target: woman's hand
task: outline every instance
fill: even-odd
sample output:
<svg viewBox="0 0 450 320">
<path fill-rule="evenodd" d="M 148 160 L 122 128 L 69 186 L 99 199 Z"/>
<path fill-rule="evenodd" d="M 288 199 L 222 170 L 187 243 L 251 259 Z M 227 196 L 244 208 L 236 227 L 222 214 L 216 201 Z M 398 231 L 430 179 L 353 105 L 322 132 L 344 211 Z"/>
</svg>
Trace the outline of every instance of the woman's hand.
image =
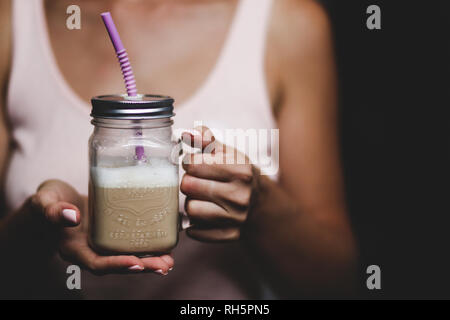
<svg viewBox="0 0 450 320">
<path fill-rule="evenodd" d="M 186 195 L 185 210 L 191 221 L 191 225 L 187 230 L 188 235 L 198 240 L 215 242 L 236 240 L 240 238 L 242 228 L 247 219 L 255 192 L 256 169 L 249 162 L 247 157 L 233 148 L 223 145 L 215 139 L 211 131 L 205 127 L 197 127 L 198 135 L 194 135 L 188 132 L 183 133 L 182 138 L 183 142 L 193 147 L 201 147 L 202 153 L 187 154 L 183 160 L 183 167 L 186 172 L 182 179 L 181 186 L 181 191 Z M 243 164 L 237 164 L 235 159 L 241 159 Z"/>
<path fill-rule="evenodd" d="M 60 254 L 64 259 L 87 269 L 96 274 L 119 273 L 128 273 L 146 271 L 152 271 L 164 275 L 173 267 L 174 261 L 170 255 L 164 255 L 160 257 L 139 258 L 135 256 L 103 256 L 99 255 L 92 250 L 88 244 L 88 239 L 87 232 L 88 226 L 87 211 L 87 197 L 82 197 L 70 186 L 62 181 L 54 180 L 50 180 L 43 183 L 38 189 L 35 195 L 31 197 L 25 206 L 28 206 L 32 213 L 39 218 L 44 218 L 44 224 L 47 224 L 50 231 L 58 235 L 59 243 L 58 249 Z"/>
</svg>

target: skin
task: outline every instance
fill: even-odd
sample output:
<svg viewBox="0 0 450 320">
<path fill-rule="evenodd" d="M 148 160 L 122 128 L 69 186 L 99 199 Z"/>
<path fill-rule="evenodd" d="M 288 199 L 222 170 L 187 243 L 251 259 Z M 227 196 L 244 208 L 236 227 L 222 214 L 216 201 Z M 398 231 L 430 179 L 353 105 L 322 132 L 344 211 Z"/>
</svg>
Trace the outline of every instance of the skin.
<svg viewBox="0 0 450 320">
<path fill-rule="evenodd" d="M 297 296 L 302 293 L 310 295 L 347 292 L 351 286 L 355 268 L 356 251 L 345 208 L 337 142 L 335 74 L 330 27 L 323 9 L 314 2 L 306 0 L 279 0 L 274 2 L 268 33 L 265 65 L 266 81 L 273 110 L 280 132 L 280 180 L 276 182 L 270 180 L 249 163 L 240 165 L 194 164 L 193 157 L 208 159 L 212 157 L 236 156 L 237 151 L 216 141 L 207 127 L 195 128 L 198 134 L 183 133 L 183 142 L 190 144 L 196 142 L 201 144 L 203 152 L 195 155 L 187 155 L 183 165 L 186 172 L 181 181 L 181 191 L 187 195 L 186 209 L 194 225 L 186 231 L 192 238 L 209 242 L 240 241 L 257 261 L 282 296 Z M 66 15 L 61 14 L 72 1 L 46 1 L 47 22 L 53 50 L 60 69 L 73 90 L 85 101 L 99 92 L 123 92 L 123 85 L 119 69 L 98 14 L 106 9 L 112 12 L 131 57 L 140 91 L 171 93 L 181 105 L 200 87 L 213 67 L 221 50 L 237 5 L 236 0 L 146 1 L 79 1 L 82 11 L 82 30 L 74 32 L 64 29 Z M 34 195 L 15 213 L 0 221 L 0 250 L 12 256 L 7 244 L 17 240 L 11 230 L 27 230 L 30 223 L 37 223 L 57 240 L 56 248 L 36 241 L 35 259 L 41 259 L 56 249 L 69 261 L 80 264 L 96 273 L 131 272 L 128 267 L 138 265 L 146 271 L 161 270 L 164 274 L 175 264 L 170 255 L 141 259 L 131 256 L 102 257 L 94 253 L 86 243 L 86 196 L 80 195 L 65 182 L 53 180 L 44 183 Z M 7 86 L 11 44 L 8 1 L 1 1 L 0 73 L 2 89 Z M 5 114 L 5 89 L 1 102 L 0 166 L 4 177 L 11 148 L 7 118 Z M 77 212 L 77 224 L 69 223 L 61 214 L 66 207 Z M 153 42 L 159 45 L 148 51 L 148 44 Z M 211 47 L 203 51 L 205 40 Z M 91 77 L 84 77 L 88 69 Z M 87 55 L 90 59 L 78 59 Z"/>
</svg>

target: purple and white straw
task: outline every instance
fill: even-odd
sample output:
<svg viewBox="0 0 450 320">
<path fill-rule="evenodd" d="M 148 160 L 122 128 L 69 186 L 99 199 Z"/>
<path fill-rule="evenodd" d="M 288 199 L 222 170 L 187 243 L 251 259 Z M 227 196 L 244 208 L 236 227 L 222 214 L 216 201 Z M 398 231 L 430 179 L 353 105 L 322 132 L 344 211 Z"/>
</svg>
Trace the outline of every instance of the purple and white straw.
<svg viewBox="0 0 450 320">
<path fill-rule="evenodd" d="M 101 14 L 104 23 L 116 52 L 120 65 L 125 83 L 128 96 L 132 97 L 137 96 L 137 90 L 136 83 L 130 62 L 125 47 L 124 47 L 117 30 L 111 15 L 109 11 Z"/>
<path fill-rule="evenodd" d="M 119 61 L 123 76 L 127 92 L 128 97 L 137 97 L 137 90 L 135 78 L 132 69 L 126 50 L 121 40 L 118 32 L 111 15 L 110 12 L 103 12 L 101 16 L 109 35 L 115 50 L 117 57 Z M 135 151 L 136 158 L 141 161 L 145 160 L 144 147 L 142 146 L 136 146 Z M 142 136 L 142 131 L 138 130 L 136 134 L 138 136 Z"/>
</svg>

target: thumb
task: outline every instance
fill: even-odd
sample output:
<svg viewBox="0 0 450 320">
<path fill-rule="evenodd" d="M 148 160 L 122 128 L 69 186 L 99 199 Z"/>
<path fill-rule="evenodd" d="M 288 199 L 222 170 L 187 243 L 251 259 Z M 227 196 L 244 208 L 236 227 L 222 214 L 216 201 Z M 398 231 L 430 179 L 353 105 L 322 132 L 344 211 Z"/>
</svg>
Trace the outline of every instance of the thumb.
<svg viewBox="0 0 450 320">
<path fill-rule="evenodd" d="M 194 128 L 195 135 L 191 132 L 187 132 L 187 131 L 182 134 L 182 138 L 183 142 L 195 148 L 200 148 L 205 153 L 215 153 L 221 151 L 222 145 L 219 141 L 215 139 L 213 132 L 206 126 L 199 126 Z"/>
<path fill-rule="evenodd" d="M 54 180 L 43 182 L 35 194 L 31 199 L 33 209 L 39 212 L 47 221 L 53 225 L 66 226 L 77 226 L 80 222 L 80 209 L 72 202 L 78 202 L 79 194 L 71 187 L 62 181 Z"/>
<path fill-rule="evenodd" d="M 71 203 L 80 208 L 83 208 L 83 200 L 80 194 L 72 186 L 65 182 L 57 179 L 51 179 L 53 180 L 48 180 L 44 182 L 38 187 L 37 192 L 42 191 L 47 191 L 51 193 L 54 193 L 58 201 L 63 201 Z"/>
</svg>

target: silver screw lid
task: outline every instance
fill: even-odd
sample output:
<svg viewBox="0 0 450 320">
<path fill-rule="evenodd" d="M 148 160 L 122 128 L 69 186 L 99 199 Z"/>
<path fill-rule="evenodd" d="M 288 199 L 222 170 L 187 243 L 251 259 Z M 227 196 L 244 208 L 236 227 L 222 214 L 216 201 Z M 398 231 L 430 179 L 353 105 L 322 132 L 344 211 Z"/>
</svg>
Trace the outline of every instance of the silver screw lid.
<svg viewBox="0 0 450 320">
<path fill-rule="evenodd" d="M 129 97 L 126 95 L 103 95 L 94 97 L 91 99 L 92 107 L 91 116 L 95 118 L 126 119 L 152 119 L 169 118 L 174 116 L 173 107 L 174 99 L 168 96 L 144 94 L 136 97 Z"/>
</svg>

